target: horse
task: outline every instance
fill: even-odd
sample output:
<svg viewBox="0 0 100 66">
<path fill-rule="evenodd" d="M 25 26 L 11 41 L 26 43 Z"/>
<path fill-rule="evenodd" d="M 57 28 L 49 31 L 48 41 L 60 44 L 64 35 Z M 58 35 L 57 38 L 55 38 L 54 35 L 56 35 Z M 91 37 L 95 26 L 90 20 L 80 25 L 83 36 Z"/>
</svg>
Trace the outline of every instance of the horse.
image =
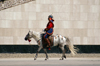
<svg viewBox="0 0 100 66">
<path fill-rule="evenodd" d="M 62 57 L 59 59 L 62 60 L 65 58 L 66 60 L 65 50 L 64 46 L 66 45 L 66 47 L 68 47 L 71 52 L 72 55 L 74 55 L 78 52 L 77 51 L 74 46 L 75 45 L 71 44 L 71 42 L 69 38 L 61 35 L 56 34 L 58 35 L 53 36 L 53 46 L 51 47 L 58 46 L 62 51 Z M 48 59 L 47 51 L 45 47 L 44 49 L 44 45 L 42 41 L 43 40 L 42 37 L 43 33 L 30 30 L 29 31 L 25 37 L 24 39 L 27 41 L 27 39 L 30 43 L 31 39 L 31 38 L 35 38 L 34 39 L 37 43 L 39 47 L 36 53 L 34 60 L 36 60 L 39 52 L 42 48 L 43 49 L 46 55 L 45 61 L 46 60 Z"/>
</svg>

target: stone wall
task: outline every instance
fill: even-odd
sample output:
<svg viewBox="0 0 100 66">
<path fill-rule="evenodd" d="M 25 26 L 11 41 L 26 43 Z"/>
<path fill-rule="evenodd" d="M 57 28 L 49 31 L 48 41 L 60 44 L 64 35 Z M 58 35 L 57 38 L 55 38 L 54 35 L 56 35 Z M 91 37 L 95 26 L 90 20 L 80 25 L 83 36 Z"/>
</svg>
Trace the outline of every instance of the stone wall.
<svg viewBox="0 0 100 66">
<path fill-rule="evenodd" d="M 60 34 L 69 37 L 74 45 L 100 45 L 100 11 L 100 0 L 36 0 L 34 1 L 28 2 L 21 5 L 19 5 L 12 3 L 14 6 L 15 7 L 11 7 L 11 3 L 10 5 L 11 8 L 7 8 L 8 6 L 10 4 L 5 4 L 4 2 L 4 5 L 8 5 L 3 7 L 5 8 L 5 9 L 0 11 L 0 44 L 3 45 L 28 45 L 29 43 L 25 41 L 24 42 L 24 38 L 30 28 L 32 30 L 41 32 L 45 27 L 48 21 L 48 19 L 47 21 L 48 15 L 52 14 L 54 17 L 55 22 L 53 23 L 55 24 L 54 31 L 54 35 L 56 34 Z M 29 1 L 31 0 L 17 0 L 15 1 L 19 1 L 18 3 L 19 4 L 20 1 Z M 30 43 L 32 44 L 36 44 L 36 42 L 34 40 Z M 10 1 L 13 2 L 12 0 Z M 2 7 L 0 7 L 0 8 L 1 9 Z M 1 2 L 0 4 L 1 5 Z"/>
</svg>

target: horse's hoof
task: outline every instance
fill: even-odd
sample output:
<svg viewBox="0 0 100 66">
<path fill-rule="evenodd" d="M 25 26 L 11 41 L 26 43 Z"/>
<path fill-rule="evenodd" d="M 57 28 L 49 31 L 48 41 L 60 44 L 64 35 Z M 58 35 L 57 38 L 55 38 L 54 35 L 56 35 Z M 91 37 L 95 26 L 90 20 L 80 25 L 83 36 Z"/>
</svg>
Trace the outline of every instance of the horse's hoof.
<svg viewBox="0 0 100 66">
<path fill-rule="evenodd" d="M 60 59 L 58 60 L 65 60 L 62 58 Z"/>
<path fill-rule="evenodd" d="M 63 57 L 66 59 L 66 56 Z"/>
<path fill-rule="evenodd" d="M 45 60 L 47 60 L 46 58 Z"/>
<path fill-rule="evenodd" d="M 33 59 L 36 60 L 36 58 Z"/>
<path fill-rule="evenodd" d="M 47 60 L 49 58 L 44 59 Z"/>
</svg>

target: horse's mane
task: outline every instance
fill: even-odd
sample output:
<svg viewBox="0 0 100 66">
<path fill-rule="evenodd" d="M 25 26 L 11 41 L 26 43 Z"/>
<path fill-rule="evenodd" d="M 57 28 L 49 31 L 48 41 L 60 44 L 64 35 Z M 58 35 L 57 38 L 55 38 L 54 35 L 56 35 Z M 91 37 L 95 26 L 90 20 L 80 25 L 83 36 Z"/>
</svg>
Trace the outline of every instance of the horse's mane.
<svg viewBox="0 0 100 66">
<path fill-rule="evenodd" d="M 32 31 L 35 37 L 40 38 L 40 34 L 42 34 L 40 32 Z"/>
</svg>

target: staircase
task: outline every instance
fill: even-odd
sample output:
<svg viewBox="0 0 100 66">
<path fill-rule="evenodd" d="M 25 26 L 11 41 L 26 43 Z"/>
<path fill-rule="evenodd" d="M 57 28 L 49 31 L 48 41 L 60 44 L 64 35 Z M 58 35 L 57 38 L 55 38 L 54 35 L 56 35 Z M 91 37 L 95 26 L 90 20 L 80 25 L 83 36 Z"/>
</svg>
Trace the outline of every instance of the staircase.
<svg viewBox="0 0 100 66">
<path fill-rule="evenodd" d="M 5 0 L 4 2 L 0 2 L 0 11 L 5 9 L 13 7 L 19 5 L 33 1 L 36 1 L 34 0 Z"/>
</svg>

